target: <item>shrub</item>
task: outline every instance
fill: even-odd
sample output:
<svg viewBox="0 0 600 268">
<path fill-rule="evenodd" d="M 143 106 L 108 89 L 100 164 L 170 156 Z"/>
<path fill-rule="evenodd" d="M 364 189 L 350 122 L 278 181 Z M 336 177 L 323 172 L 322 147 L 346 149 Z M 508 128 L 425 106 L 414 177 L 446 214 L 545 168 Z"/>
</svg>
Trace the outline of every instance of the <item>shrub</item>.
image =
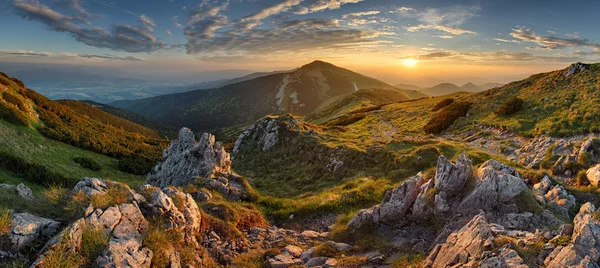
<svg viewBox="0 0 600 268">
<path fill-rule="evenodd" d="M 347 268 L 364 267 L 367 263 L 367 257 L 355 256 L 346 256 L 348 257 L 343 257 L 339 259 L 338 260 L 338 265 L 335 267 L 342 268 Z"/>
<path fill-rule="evenodd" d="M 24 126 L 28 126 L 29 124 L 28 120 L 27 119 L 23 114 L 23 113 L 16 108 L 16 107 L 4 105 L 0 103 L 0 119 L 3 119 L 10 123 L 17 125 Z"/>
<path fill-rule="evenodd" d="M 521 110 L 523 102 L 523 100 L 518 98 L 519 97 L 512 97 L 502 104 L 495 112 L 495 114 L 503 116 L 506 116 L 511 115 Z"/>
<path fill-rule="evenodd" d="M 323 243 L 316 247 L 314 252 L 315 256 L 333 258 L 337 257 L 341 255 L 341 251 L 337 249 L 331 244 L 327 243 Z"/>
<path fill-rule="evenodd" d="M 19 108 L 20 109 L 18 110 L 25 111 L 25 106 L 24 104 L 20 99 L 15 96 L 7 93 L 3 95 L 3 99 L 7 102 L 12 104 Z"/>
<path fill-rule="evenodd" d="M 8 233 L 11 225 L 12 212 L 10 209 L 6 208 L 0 208 L 0 234 L 4 233 Z"/>
<path fill-rule="evenodd" d="M 471 102 L 461 101 L 462 102 L 457 102 L 450 105 L 445 109 L 432 116 L 432 117 L 427 123 L 424 127 L 424 131 L 428 134 L 438 134 L 449 128 L 458 118 L 466 116 L 472 104 Z"/>
<path fill-rule="evenodd" d="M 102 168 L 100 164 L 94 160 L 89 158 L 83 157 L 77 157 L 72 160 L 77 163 L 82 167 L 93 171 L 100 171 Z"/>
<path fill-rule="evenodd" d="M 454 98 L 446 98 L 437 103 L 432 110 L 434 112 L 435 112 L 444 108 L 451 104 L 455 101 Z"/>
<path fill-rule="evenodd" d="M 278 248 L 270 248 L 264 252 L 264 257 L 267 258 L 267 257 L 272 258 L 280 254 L 281 254 L 281 250 Z"/>
<path fill-rule="evenodd" d="M 24 88 L 25 87 L 24 83 L 20 80 L 16 78 L 11 78 L 11 80 L 17 84 L 20 88 Z"/>
<path fill-rule="evenodd" d="M 557 238 L 552 240 L 551 243 L 556 246 L 566 246 L 570 244 L 571 240 L 571 235 L 562 235 Z"/>
<path fill-rule="evenodd" d="M 586 186 L 590 184 L 585 170 L 582 170 L 578 172 L 576 179 L 576 184 L 579 186 Z"/>
<path fill-rule="evenodd" d="M 245 253 L 241 254 L 236 257 L 232 262 L 234 268 L 256 268 L 269 267 L 269 266 L 264 257 L 266 255 L 262 251 L 258 250 L 252 250 Z"/>
<path fill-rule="evenodd" d="M 43 166 L 27 162 L 23 159 L 12 155 L 6 152 L 0 151 L 0 166 L 13 172 L 21 174 L 32 181 L 41 185 L 58 185 L 70 188 L 74 186 L 78 179 L 70 178 L 64 176 L 58 173 L 56 173 Z"/>
<path fill-rule="evenodd" d="M 143 158 L 124 158 L 119 160 L 118 165 L 119 170 L 125 172 L 136 175 L 145 175 L 149 173 L 152 169 L 154 165 L 153 161 Z"/>
</svg>

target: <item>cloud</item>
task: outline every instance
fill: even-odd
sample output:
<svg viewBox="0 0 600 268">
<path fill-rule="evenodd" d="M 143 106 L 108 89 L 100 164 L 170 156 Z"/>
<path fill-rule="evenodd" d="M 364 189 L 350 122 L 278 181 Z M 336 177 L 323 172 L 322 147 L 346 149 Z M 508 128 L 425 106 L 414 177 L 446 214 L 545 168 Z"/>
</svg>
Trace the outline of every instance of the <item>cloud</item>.
<svg viewBox="0 0 600 268">
<path fill-rule="evenodd" d="M 278 14 L 282 12 L 287 11 L 292 7 L 296 6 L 303 2 L 303 0 L 284 0 L 283 2 L 273 5 L 258 12 L 242 19 L 241 21 L 252 21 L 261 20 L 271 16 L 274 15 Z"/>
<path fill-rule="evenodd" d="M 374 15 L 380 14 L 380 11 L 373 10 L 373 11 L 358 12 L 354 13 L 349 13 L 342 16 L 343 19 L 346 19 L 354 17 L 358 17 Z"/>
<path fill-rule="evenodd" d="M 13 51 L 5 50 L 0 50 L 0 57 L 5 56 L 30 57 L 57 58 L 55 59 L 66 58 L 75 58 L 96 59 L 116 61 L 144 61 L 144 59 L 130 56 L 126 57 L 122 57 L 106 54 L 102 55 L 84 54 L 78 54 L 65 52 L 61 53 L 42 52 L 38 52 L 25 50 L 11 50 Z"/>
<path fill-rule="evenodd" d="M 446 39 L 452 39 L 455 37 L 451 35 L 440 35 L 436 37 L 439 37 L 437 38 Z"/>
<path fill-rule="evenodd" d="M 140 25 L 134 26 L 123 24 L 114 24 L 109 31 L 99 27 L 85 28 L 78 26 L 79 20 L 73 17 L 64 15 L 53 10 L 35 0 L 13 0 L 12 5 L 17 15 L 28 20 L 42 22 L 49 30 L 68 33 L 78 41 L 94 47 L 102 48 L 106 48 L 117 51 L 123 51 L 135 53 L 144 52 L 150 53 L 165 48 L 166 45 L 154 36 L 154 30 L 155 24 L 151 19 L 144 15 L 140 15 Z"/>
<path fill-rule="evenodd" d="M 479 61 L 486 62 L 517 62 L 540 61 L 545 61 L 568 62 L 579 61 L 582 59 L 577 55 L 564 55 L 542 56 L 535 55 L 531 53 L 517 52 L 507 52 L 503 51 L 495 52 L 467 52 L 445 51 L 439 51 L 419 55 L 415 57 L 411 56 L 419 60 L 428 61 L 447 61 L 458 62 L 462 61 L 467 62 Z"/>
<path fill-rule="evenodd" d="M 506 43 L 514 43 L 519 44 L 522 43 L 518 40 L 515 40 L 499 38 L 493 38 L 492 40 L 494 41 Z"/>
<path fill-rule="evenodd" d="M 429 25 L 419 24 L 421 25 L 406 27 L 405 29 L 409 32 L 416 32 L 422 30 L 437 30 L 445 32 L 456 35 L 466 34 L 475 35 L 476 33 L 472 31 L 459 28 L 455 28 L 441 25 Z"/>
<path fill-rule="evenodd" d="M 179 19 L 178 16 L 174 16 L 172 19 L 174 27 L 182 29 L 186 27 L 184 26 L 183 25 L 179 23 Z"/>
<path fill-rule="evenodd" d="M 342 5 L 346 4 L 355 3 L 359 3 L 365 0 L 318 0 L 307 6 L 302 6 L 297 8 L 294 12 L 295 14 L 302 15 L 319 12 L 327 10 L 331 10 L 340 9 Z"/>
<path fill-rule="evenodd" d="M 173 37 L 171 32 L 169 28 L 168 30 L 166 30 L 167 35 L 171 38 Z"/>
<path fill-rule="evenodd" d="M 444 32 L 455 35 L 460 35 L 465 34 L 476 35 L 474 31 L 463 29 L 460 26 L 470 19 L 476 16 L 476 13 L 480 10 L 480 6 L 472 6 L 468 7 L 462 6 L 456 6 L 448 8 L 431 8 L 422 10 L 418 10 L 410 8 L 401 8 L 399 9 L 401 16 L 416 19 L 421 23 L 419 25 L 407 26 L 404 28 L 409 32 L 417 32 L 423 30 L 435 30 Z"/>
<path fill-rule="evenodd" d="M 60 5 L 69 8 L 73 10 L 77 13 L 77 16 L 73 18 L 80 21 L 83 23 L 90 24 L 89 20 L 92 16 L 83 6 L 80 0 L 54 0 Z"/>
<path fill-rule="evenodd" d="M 544 50 L 555 50 L 564 49 L 569 47 L 574 48 L 581 47 L 593 49 L 596 52 L 600 52 L 600 45 L 592 42 L 588 39 L 574 38 L 563 38 L 551 36 L 542 36 L 538 35 L 533 31 L 529 28 L 519 27 L 514 29 L 510 35 L 515 38 L 524 42 L 534 43 L 538 45 L 537 47 L 529 47 L 533 50 L 539 49 Z"/>
</svg>

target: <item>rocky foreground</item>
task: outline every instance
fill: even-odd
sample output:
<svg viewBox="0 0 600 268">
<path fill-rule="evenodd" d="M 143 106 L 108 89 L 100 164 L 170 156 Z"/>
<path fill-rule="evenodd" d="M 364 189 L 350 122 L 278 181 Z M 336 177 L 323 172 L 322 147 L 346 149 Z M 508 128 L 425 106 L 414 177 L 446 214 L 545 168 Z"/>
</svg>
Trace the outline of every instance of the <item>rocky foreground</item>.
<svg viewBox="0 0 600 268">
<path fill-rule="evenodd" d="M 230 156 L 211 135 L 205 133 L 197 144 L 191 131 L 183 129 L 164 154 L 163 160 L 148 174 L 147 183 L 134 190 L 124 184 L 96 178 L 85 178 L 69 191 L 67 205 L 77 217 L 69 221 L 44 218 L 25 212 L 11 213 L 9 229 L 0 231 L 0 264 L 22 260 L 32 267 L 58 267 L 81 266 L 104 267 L 215 267 L 222 266 L 245 267 L 388 267 L 397 256 L 422 255 L 422 259 L 404 266 L 433 267 L 600 267 L 600 212 L 592 203 L 578 204 L 574 196 L 547 176 L 532 185 L 513 167 L 491 159 L 475 169 L 468 155 L 462 154 L 455 163 L 440 155 L 434 174 L 430 175 L 419 173 L 387 193 L 380 204 L 360 211 L 347 223 L 347 235 L 360 234 L 387 238 L 391 244 L 388 251 L 365 251 L 354 245 L 331 240 L 330 232 L 284 229 L 269 225 L 252 204 L 257 198 L 246 180 L 230 171 Z M 26 186 L 1 185 L 27 201 L 36 198 Z M 595 174 L 594 167 L 588 173 Z M 232 204 L 230 209 L 223 204 Z"/>
</svg>

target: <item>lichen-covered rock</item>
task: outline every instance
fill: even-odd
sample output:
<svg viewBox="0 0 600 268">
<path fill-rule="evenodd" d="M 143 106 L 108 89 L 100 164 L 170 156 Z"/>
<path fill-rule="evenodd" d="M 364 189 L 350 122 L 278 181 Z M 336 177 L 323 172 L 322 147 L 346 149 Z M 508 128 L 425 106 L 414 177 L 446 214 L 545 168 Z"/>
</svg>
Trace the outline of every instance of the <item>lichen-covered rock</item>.
<svg viewBox="0 0 600 268">
<path fill-rule="evenodd" d="M 499 249 L 497 254 L 490 252 L 486 257 L 484 253 L 484 258 L 478 263 L 478 267 L 485 268 L 529 268 L 529 266 L 525 265 L 523 260 L 518 254 L 515 250 L 505 247 Z"/>
<path fill-rule="evenodd" d="M 381 204 L 368 209 L 360 210 L 348 224 L 351 229 L 355 229 L 367 223 L 380 223 L 393 224 L 404 218 L 407 212 L 411 209 L 421 190 L 421 186 L 426 182 L 421 173 L 415 176 L 403 183 L 398 187 L 392 190 L 389 199 Z"/>
<path fill-rule="evenodd" d="M 597 263 L 600 258 L 600 223 L 595 217 L 596 209 L 592 203 L 585 203 L 580 209 L 574 220 L 574 228 L 571 243 L 565 246 L 559 246 L 555 248 L 545 260 L 544 263 L 548 268 L 571 267 L 599 267 Z"/>
<path fill-rule="evenodd" d="M 95 178 L 84 178 L 84 179 L 78 182 L 74 188 L 75 191 L 82 191 L 87 195 L 89 196 L 101 194 L 105 194 L 107 191 L 108 187 L 107 183 L 103 180 Z"/>
<path fill-rule="evenodd" d="M 518 173 L 515 168 L 502 164 L 494 160 L 488 160 L 478 169 L 477 174 L 478 180 L 474 190 L 467 196 L 463 200 L 458 210 L 464 214 L 472 213 L 482 209 L 487 211 L 500 205 L 501 204 L 512 200 L 522 192 L 526 187 L 525 183 Z"/>
<path fill-rule="evenodd" d="M 548 176 L 544 176 L 541 181 L 533 186 L 532 192 L 536 195 L 545 195 L 548 191 L 551 188 L 552 184 Z"/>
<path fill-rule="evenodd" d="M 194 182 L 197 177 L 208 177 L 212 174 L 220 172 L 225 173 L 229 173 L 231 164 L 230 155 L 225 150 L 220 142 L 215 142 L 215 136 L 205 132 L 198 143 L 195 142 L 195 138 L 193 132 L 187 128 L 183 128 L 179 131 L 178 140 L 173 141 L 170 147 L 163 152 L 163 160 L 157 164 L 147 176 L 147 183 L 162 188 L 169 186 L 183 186 Z"/>
<path fill-rule="evenodd" d="M 491 230 L 483 215 L 477 215 L 457 232 L 450 235 L 444 244 L 439 244 L 433 249 L 424 263 L 425 267 L 440 268 L 453 267 L 461 263 L 465 264 L 473 260 L 479 259 L 483 252 L 490 250 L 492 246 L 493 235 Z"/>
<path fill-rule="evenodd" d="M 435 177 L 435 187 L 441 192 L 445 192 L 449 195 L 454 195 L 462 192 L 464 186 L 471 174 L 472 166 L 472 162 L 464 152 L 459 157 L 458 161 L 454 164 L 449 161 L 442 154 L 438 159 Z"/>
<path fill-rule="evenodd" d="M 22 183 L 21 183 L 16 186 L 2 183 L 1 185 L 0 183 L 0 189 L 8 189 L 13 190 L 22 198 L 28 200 L 33 200 L 34 196 L 32 190 L 28 187 Z"/>
<path fill-rule="evenodd" d="M 19 251 L 37 239 L 44 236 L 51 236 L 55 234 L 60 226 L 59 222 L 53 220 L 40 217 L 27 213 L 14 213 L 11 219 L 11 228 L 8 237 L 12 244 L 12 250 Z"/>
</svg>

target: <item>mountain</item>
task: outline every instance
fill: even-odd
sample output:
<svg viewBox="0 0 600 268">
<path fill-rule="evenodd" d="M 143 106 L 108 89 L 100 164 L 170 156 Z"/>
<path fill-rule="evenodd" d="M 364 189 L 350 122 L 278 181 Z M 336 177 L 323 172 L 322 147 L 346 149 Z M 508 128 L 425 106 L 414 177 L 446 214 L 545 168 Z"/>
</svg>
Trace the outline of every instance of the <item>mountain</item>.
<svg viewBox="0 0 600 268">
<path fill-rule="evenodd" d="M 49 99 L 33 90 L 27 88 L 23 82 L 15 78 L 11 78 L 0 72 L 0 90 L 2 97 L 0 104 L 0 118 L 13 124 L 34 129 L 46 137 L 88 150 L 93 151 L 113 157 L 123 158 L 134 157 L 142 159 L 153 160 L 160 158 L 164 141 L 160 139 L 157 132 L 123 119 L 114 116 L 82 102 L 70 101 L 57 102 Z"/>
<path fill-rule="evenodd" d="M 479 92 L 483 90 L 478 86 L 474 84 L 469 82 L 464 85 L 460 87 L 462 91 L 469 92 Z"/>
<path fill-rule="evenodd" d="M 405 84 L 399 83 L 401 84 L 396 84 L 395 87 L 403 89 L 414 90 L 419 91 L 424 89 L 416 85 L 410 84 Z"/>
<path fill-rule="evenodd" d="M 483 90 L 486 90 L 498 87 L 501 87 L 505 85 L 506 84 L 496 83 L 485 83 L 487 84 L 482 84 L 477 86 Z"/>
<path fill-rule="evenodd" d="M 463 91 L 464 90 L 460 87 L 451 83 L 443 83 L 433 87 L 427 88 L 421 90 L 422 93 L 432 96 L 438 96 L 450 94 L 457 92 Z"/>
<path fill-rule="evenodd" d="M 130 111 L 105 104 L 99 103 L 92 101 L 81 101 L 91 106 L 122 119 L 124 119 L 142 126 L 146 128 L 157 130 L 170 132 L 174 130 L 170 128 L 164 123 L 150 118 L 146 116 L 140 115 Z"/>
<path fill-rule="evenodd" d="M 312 112 L 323 103 L 331 98 L 354 92 L 363 89 L 377 88 L 397 90 L 401 93 L 405 92 L 380 81 L 322 61 L 316 61 L 292 71 L 272 74 L 224 86 L 216 89 L 191 91 L 184 93 L 166 95 L 138 100 L 114 102 L 110 105 L 121 108 L 165 122 L 173 126 L 189 126 L 198 130 L 214 130 L 226 127 L 248 123 L 258 119 L 268 114 L 290 112 L 302 115 Z M 404 96 L 405 101 L 410 97 Z"/>
</svg>

